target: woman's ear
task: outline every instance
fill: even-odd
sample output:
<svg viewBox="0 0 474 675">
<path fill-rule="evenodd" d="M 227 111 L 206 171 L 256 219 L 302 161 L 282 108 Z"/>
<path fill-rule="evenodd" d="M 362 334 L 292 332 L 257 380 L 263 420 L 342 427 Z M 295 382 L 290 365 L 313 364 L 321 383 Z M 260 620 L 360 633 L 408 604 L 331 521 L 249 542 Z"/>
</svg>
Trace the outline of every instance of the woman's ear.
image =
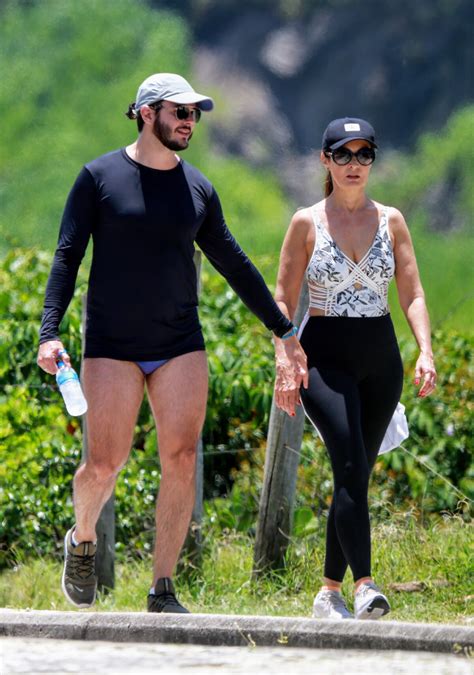
<svg viewBox="0 0 474 675">
<path fill-rule="evenodd" d="M 320 156 L 320 160 L 324 167 L 329 170 L 330 161 L 330 157 L 326 156 L 324 152 L 321 149 Z"/>
</svg>

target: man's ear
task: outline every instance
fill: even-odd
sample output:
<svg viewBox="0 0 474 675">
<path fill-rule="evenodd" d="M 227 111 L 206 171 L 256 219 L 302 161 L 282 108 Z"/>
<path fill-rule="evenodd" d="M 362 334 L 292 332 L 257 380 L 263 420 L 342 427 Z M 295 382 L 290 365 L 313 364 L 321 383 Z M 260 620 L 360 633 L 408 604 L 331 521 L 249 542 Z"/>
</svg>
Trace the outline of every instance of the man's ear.
<svg viewBox="0 0 474 675">
<path fill-rule="evenodd" d="M 140 110 L 140 114 L 142 118 L 144 123 L 149 125 L 153 124 L 155 118 L 156 112 L 155 110 L 148 105 L 144 104 L 146 105 L 141 106 Z"/>
</svg>

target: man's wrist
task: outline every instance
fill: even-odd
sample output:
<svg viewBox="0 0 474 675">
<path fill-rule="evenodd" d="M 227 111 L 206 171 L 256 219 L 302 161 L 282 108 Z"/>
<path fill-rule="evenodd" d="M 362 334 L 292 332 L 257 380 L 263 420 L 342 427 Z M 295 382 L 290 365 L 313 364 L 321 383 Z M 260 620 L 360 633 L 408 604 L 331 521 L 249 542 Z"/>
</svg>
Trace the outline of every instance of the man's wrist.
<svg viewBox="0 0 474 675">
<path fill-rule="evenodd" d="M 284 335 L 280 336 L 280 339 L 285 340 L 287 340 L 297 335 L 298 331 L 298 326 L 293 325 L 291 329 L 287 331 Z"/>
</svg>

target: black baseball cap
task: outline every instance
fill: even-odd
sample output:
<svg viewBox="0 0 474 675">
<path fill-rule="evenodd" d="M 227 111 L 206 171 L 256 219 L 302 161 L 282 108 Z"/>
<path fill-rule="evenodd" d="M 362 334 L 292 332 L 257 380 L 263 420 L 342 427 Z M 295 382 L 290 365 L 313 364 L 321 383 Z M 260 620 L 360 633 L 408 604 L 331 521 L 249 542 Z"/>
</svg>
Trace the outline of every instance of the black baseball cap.
<svg viewBox="0 0 474 675">
<path fill-rule="evenodd" d="M 371 143 L 372 147 L 377 148 L 375 141 L 375 132 L 371 124 L 362 119 L 345 117 L 331 121 L 324 132 L 322 142 L 322 147 L 323 151 L 330 151 L 335 150 L 348 142 L 355 140 L 365 140 Z"/>
</svg>

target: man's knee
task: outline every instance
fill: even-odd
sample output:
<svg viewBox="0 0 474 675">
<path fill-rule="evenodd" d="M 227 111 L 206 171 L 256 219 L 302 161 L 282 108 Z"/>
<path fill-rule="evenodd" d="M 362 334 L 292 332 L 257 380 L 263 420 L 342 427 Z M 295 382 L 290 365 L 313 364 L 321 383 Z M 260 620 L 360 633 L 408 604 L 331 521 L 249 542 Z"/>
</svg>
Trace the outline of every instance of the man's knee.
<svg viewBox="0 0 474 675">
<path fill-rule="evenodd" d="M 86 473 L 92 476 L 95 481 L 99 483 L 108 483 L 113 480 L 115 480 L 123 467 L 123 463 L 109 459 L 101 459 L 87 458 L 81 468 Z"/>
<path fill-rule="evenodd" d="M 161 462 L 163 469 L 166 467 L 173 471 L 176 477 L 186 475 L 194 474 L 197 452 L 197 441 L 183 441 L 175 444 L 173 448 L 169 448 L 161 452 Z"/>
</svg>

